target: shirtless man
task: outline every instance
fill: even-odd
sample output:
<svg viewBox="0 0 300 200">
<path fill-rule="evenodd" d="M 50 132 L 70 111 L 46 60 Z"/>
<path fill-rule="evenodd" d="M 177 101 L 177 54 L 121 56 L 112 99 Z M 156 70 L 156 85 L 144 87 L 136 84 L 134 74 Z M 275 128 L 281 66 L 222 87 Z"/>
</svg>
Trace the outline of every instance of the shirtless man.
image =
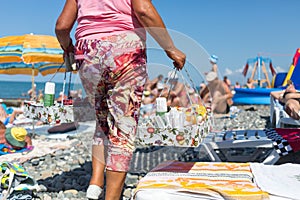
<svg viewBox="0 0 300 200">
<path fill-rule="evenodd" d="M 216 73 L 212 71 L 208 73 L 206 77 L 208 84 L 207 86 L 209 90 L 209 94 L 211 98 L 211 108 L 214 113 L 221 114 L 225 114 L 229 113 L 230 109 L 230 107 L 233 103 L 232 99 L 233 95 L 225 82 L 219 79 L 218 78 Z"/>
</svg>

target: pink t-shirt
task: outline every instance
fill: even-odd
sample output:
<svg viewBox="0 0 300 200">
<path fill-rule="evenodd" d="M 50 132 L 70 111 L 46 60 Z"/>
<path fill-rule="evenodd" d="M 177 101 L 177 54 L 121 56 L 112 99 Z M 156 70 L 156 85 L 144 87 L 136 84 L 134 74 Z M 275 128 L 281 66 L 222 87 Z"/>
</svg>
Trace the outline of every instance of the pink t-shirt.
<svg viewBox="0 0 300 200">
<path fill-rule="evenodd" d="M 131 4 L 131 0 L 77 0 L 78 11 L 77 26 L 76 30 L 75 35 L 76 40 L 83 39 L 98 39 L 105 36 L 113 34 L 117 34 L 120 32 L 135 30 L 135 29 L 140 33 L 143 38 L 145 38 L 145 30 L 139 22 L 137 18 L 134 14 Z"/>
</svg>

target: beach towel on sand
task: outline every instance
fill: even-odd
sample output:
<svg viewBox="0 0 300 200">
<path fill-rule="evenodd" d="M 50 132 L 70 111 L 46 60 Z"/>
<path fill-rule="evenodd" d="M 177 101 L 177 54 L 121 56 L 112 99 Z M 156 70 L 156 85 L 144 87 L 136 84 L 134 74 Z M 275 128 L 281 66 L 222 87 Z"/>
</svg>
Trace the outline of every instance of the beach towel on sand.
<svg viewBox="0 0 300 200">
<path fill-rule="evenodd" d="M 34 198 L 34 192 L 37 188 L 37 184 L 35 180 L 28 174 L 23 166 L 16 163 L 5 162 L 1 162 L 3 163 L 0 163 L 0 199 L 6 200 L 13 199 L 24 199 L 29 200 Z"/>
<path fill-rule="evenodd" d="M 162 163 L 156 167 L 143 178 L 139 182 L 135 194 L 135 199 L 140 200 L 139 196 L 143 196 L 143 191 L 152 191 L 152 194 L 161 194 L 161 192 L 166 192 L 178 195 L 180 196 L 185 195 L 186 199 L 190 199 L 188 195 L 195 196 L 202 199 L 221 199 L 242 200 L 263 199 L 267 199 L 269 198 L 268 194 L 260 189 L 253 181 L 253 174 L 251 173 L 250 164 L 248 163 L 204 162 L 188 162 L 169 161 Z"/>
<path fill-rule="evenodd" d="M 255 181 L 259 188 L 273 195 L 281 197 L 285 199 L 300 199 L 300 183 L 299 179 L 300 175 L 300 165 L 296 164 L 288 163 L 280 165 L 265 165 L 261 163 L 251 163 L 250 166 L 252 172 L 255 178 Z"/>
<path fill-rule="evenodd" d="M 12 162 L 23 163 L 33 158 L 36 158 L 51 154 L 58 150 L 70 148 L 71 147 L 74 140 L 64 140 L 57 142 L 53 142 L 51 139 L 50 141 L 42 139 L 35 139 L 33 140 L 32 141 L 32 145 L 35 147 L 30 151 L 29 151 L 21 153 L 17 153 L 7 154 L 0 156 L 0 162 L 4 162 L 4 161 L 8 162 Z"/>
<path fill-rule="evenodd" d="M 6 144 L 0 144 L 0 156 L 3 155 L 14 153 L 21 153 L 25 152 L 30 151 L 33 149 L 33 146 L 27 147 L 17 150 L 5 145 Z"/>
</svg>

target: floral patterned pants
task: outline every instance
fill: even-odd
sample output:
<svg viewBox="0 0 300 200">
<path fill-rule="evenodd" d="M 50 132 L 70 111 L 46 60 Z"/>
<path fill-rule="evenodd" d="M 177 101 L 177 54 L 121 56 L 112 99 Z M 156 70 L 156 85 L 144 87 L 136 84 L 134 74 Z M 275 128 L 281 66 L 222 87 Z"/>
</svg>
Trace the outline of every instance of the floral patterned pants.
<svg viewBox="0 0 300 200">
<path fill-rule="evenodd" d="M 134 33 L 123 34 L 110 36 L 102 38 L 98 40 L 79 40 L 77 43 L 77 51 L 82 53 L 82 60 L 79 60 L 80 65 L 79 74 L 84 88 L 90 103 L 95 106 L 96 118 L 96 128 L 93 140 L 93 145 L 103 145 L 106 157 L 104 158 L 106 169 L 114 171 L 128 171 L 134 148 L 134 142 L 135 138 L 140 106 L 145 83 L 147 78 L 145 42 Z M 96 157 L 98 152 L 93 151 L 93 156 Z"/>
</svg>

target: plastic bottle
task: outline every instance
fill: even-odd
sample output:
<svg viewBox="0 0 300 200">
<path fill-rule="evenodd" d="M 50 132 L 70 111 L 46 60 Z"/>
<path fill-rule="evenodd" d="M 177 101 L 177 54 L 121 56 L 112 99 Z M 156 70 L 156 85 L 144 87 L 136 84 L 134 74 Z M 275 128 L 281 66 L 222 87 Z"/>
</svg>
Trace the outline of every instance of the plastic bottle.
<svg viewBox="0 0 300 200">
<path fill-rule="evenodd" d="M 44 103 L 44 106 L 52 106 L 54 104 L 55 94 L 55 83 L 51 82 L 46 82 L 45 87 Z"/>
<path fill-rule="evenodd" d="M 158 97 L 157 99 L 156 97 L 156 114 L 161 116 L 164 115 L 167 111 L 167 103 L 166 98 L 162 97 Z"/>
</svg>

